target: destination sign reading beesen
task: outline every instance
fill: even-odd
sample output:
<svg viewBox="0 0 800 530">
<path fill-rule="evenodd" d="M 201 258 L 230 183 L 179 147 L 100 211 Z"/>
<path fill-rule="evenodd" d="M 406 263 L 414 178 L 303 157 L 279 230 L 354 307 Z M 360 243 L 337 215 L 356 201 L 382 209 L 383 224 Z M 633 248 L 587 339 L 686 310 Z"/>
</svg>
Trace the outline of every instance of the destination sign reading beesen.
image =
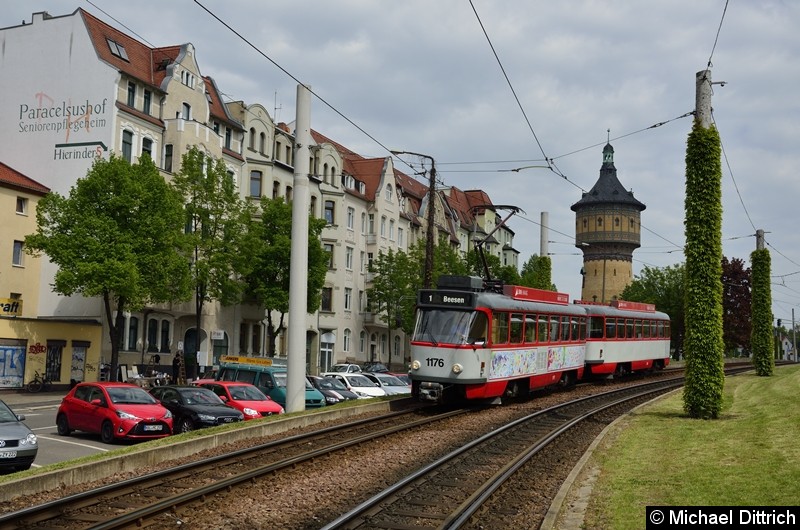
<svg viewBox="0 0 800 530">
<path fill-rule="evenodd" d="M 473 293 L 466 292 L 448 291 L 424 290 L 419 292 L 419 303 L 423 305 L 438 305 L 456 307 L 473 307 L 474 304 Z"/>
</svg>

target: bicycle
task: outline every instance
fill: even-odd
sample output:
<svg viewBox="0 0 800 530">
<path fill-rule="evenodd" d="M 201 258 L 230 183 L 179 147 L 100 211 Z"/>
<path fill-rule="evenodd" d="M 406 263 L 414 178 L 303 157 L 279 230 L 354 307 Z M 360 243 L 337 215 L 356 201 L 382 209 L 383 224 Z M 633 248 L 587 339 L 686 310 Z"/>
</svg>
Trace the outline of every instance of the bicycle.
<svg viewBox="0 0 800 530">
<path fill-rule="evenodd" d="M 48 388 L 52 382 L 52 381 L 45 377 L 47 376 L 43 376 L 37 371 L 35 371 L 34 379 L 29 382 L 27 386 L 27 390 L 32 393 L 36 393 Z"/>
</svg>

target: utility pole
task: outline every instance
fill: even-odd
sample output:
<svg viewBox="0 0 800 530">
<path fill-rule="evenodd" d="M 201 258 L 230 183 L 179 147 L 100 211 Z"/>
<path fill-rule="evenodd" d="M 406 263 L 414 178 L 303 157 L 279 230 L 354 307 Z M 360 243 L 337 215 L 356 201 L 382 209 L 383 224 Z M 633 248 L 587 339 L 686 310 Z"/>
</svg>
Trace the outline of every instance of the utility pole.
<svg viewBox="0 0 800 530">
<path fill-rule="evenodd" d="M 406 151 L 390 151 L 394 155 L 407 154 L 421 157 L 430 160 L 431 164 L 431 168 L 429 171 L 429 182 L 427 214 L 427 225 L 426 248 L 424 275 L 424 282 L 423 287 L 427 289 L 432 287 L 433 256 L 434 248 L 434 237 L 435 209 L 434 205 L 435 199 L 435 179 L 436 175 L 435 164 L 433 157 L 423 154 Z"/>
</svg>

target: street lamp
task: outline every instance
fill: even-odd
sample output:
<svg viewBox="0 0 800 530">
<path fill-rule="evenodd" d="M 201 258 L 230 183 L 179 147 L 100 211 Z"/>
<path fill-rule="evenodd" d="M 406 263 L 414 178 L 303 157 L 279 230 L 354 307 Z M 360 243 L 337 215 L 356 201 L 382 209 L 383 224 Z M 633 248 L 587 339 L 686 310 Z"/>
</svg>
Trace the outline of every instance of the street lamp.
<svg viewBox="0 0 800 530">
<path fill-rule="evenodd" d="M 436 173 L 434 160 L 431 156 L 414 152 L 404 151 L 390 151 L 394 155 L 408 154 L 425 158 L 431 161 L 431 168 L 429 172 L 429 186 L 428 199 L 427 222 L 426 250 L 424 276 L 424 288 L 432 288 L 433 257 L 434 241 L 434 228 L 435 214 L 434 210 L 435 188 L 435 177 Z"/>
</svg>

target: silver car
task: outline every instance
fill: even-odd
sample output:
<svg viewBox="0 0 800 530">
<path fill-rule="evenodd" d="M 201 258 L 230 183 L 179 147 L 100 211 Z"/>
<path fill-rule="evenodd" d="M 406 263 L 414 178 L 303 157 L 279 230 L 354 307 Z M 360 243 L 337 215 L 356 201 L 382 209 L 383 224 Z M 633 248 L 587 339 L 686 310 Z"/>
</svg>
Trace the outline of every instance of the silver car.
<svg viewBox="0 0 800 530">
<path fill-rule="evenodd" d="M 26 470 L 30 468 L 38 452 L 38 445 L 37 436 L 23 423 L 24 415 L 14 413 L 4 401 L 0 400 L 0 469 L 4 472 Z"/>
</svg>

